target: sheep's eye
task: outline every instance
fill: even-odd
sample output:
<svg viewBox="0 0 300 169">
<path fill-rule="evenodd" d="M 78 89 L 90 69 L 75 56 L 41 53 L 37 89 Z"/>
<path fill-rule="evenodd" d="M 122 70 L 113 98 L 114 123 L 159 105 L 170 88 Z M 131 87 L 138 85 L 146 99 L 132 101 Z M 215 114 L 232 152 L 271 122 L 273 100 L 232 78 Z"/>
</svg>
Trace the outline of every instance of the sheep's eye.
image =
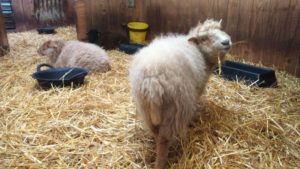
<svg viewBox="0 0 300 169">
<path fill-rule="evenodd" d="M 208 37 L 206 36 L 204 36 L 200 38 L 200 41 L 204 42 L 202 41 L 207 41 L 208 39 Z"/>
</svg>

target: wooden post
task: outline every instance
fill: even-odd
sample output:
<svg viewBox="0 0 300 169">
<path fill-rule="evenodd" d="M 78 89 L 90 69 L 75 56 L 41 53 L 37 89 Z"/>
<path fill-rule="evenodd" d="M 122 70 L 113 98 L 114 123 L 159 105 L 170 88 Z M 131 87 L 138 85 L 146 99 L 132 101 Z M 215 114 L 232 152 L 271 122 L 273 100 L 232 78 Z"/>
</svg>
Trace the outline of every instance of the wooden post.
<svg viewBox="0 0 300 169">
<path fill-rule="evenodd" d="M 5 26 L 4 16 L 3 15 L 1 7 L 0 10 L 0 56 L 1 56 L 5 55 L 8 51 L 9 50 L 9 46 L 8 41 L 7 34 Z"/>
<path fill-rule="evenodd" d="M 75 24 L 75 1 L 73 0 L 67 0 L 63 1 L 64 3 L 63 7 L 64 7 L 65 18 L 66 22 L 67 25 L 71 25 Z"/>
<path fill-rule="evenodd" d="M 76 24 L 77 36 L 78 40 L 85 41 L 87 40 L 87 22 L 86 5 L 84 1 L 82 0 L 76 0 L 75 3 L 76 20 Z"/>
</svg>

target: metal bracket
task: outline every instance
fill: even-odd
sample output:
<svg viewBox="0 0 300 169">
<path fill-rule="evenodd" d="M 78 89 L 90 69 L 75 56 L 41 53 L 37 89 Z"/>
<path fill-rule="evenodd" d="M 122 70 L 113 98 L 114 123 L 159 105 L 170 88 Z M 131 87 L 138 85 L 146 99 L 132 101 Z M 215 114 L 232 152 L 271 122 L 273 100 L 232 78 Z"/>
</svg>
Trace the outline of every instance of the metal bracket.
<svg viewBox="0 0 300 169">
<path fill-rule="evenodd" d="M 128 0 L 128 7 L 130 8 L 134 8 L 135 6 L 135 0 Z"/>
</svg>

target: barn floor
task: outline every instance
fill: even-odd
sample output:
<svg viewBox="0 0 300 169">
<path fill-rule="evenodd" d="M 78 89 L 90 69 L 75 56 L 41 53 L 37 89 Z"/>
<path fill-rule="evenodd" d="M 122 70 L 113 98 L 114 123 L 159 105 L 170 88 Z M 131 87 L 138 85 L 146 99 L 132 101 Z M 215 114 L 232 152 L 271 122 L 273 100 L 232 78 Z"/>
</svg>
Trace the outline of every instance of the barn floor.
<svg viewBox="0 0 300 169">
<path fill-rule="evenodd" d="M 135 107 L 131 100 L 127 77 L 131 56 L 117 51 L 109 51 L 112 61 L 113 70 L 105 74 L 91 74 L 87 76 L 86 83 L 83 87 L 76 89 L 54 89 L 46 91 L 40 90 L 36 87 L 36 82 L 30 76 L 35 70 L 37 64 L 45 62 L 45 58 L 38 56 L 36 52 L 37 47 L 45 40 L 60 37 L 67 39 L 76 39 L 75 29 L 71 27 L 59 28 L 57 35 L 39 35 L 35 32 L 15 33 L 9 34 L 11 52 L 6 56 L 0 58 L 0 86 L 1 90 L 0 101 L 0 168 L 151 168 L 155 157 L 154 144 L 150 135 L 142 129 L 142 124 L 135 118 Z M 252 88 L 236 82 L 225 81 L 215 76 L 211 77 L 205 94 L 201 99 L 202 114 L 200 120 L 191 127 L 186 139 L 173 149 L 170 155 L 170 167 L 174 169 L 219 168 L 300 168 L 300 80 L 285 73 L 276 71 L 280 87 L 270 89 Z"/>
</svg>

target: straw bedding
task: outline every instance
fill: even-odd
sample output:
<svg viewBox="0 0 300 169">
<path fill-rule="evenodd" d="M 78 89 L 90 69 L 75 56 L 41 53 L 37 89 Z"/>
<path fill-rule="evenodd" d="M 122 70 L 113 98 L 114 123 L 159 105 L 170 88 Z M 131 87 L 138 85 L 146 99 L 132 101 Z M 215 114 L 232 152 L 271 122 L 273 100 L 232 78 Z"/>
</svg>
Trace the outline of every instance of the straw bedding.
<svg viewBox="0 0 300 169">
<path fill-rule="evenodd" d="M 150 134 L 144 130 L 142 124 L 135 116 L 135 107 L 131 99 L 127 78 L 131 56 L 115 50 L 109 52 L 112 62 L 113 70 L 105 74 L 91 74 L 87 76 L 85 85 L 76 89 L 65 88 L 44 91 L 37 88 L 35 80 L 29 77 L 35 70 L 37 64 L 45 62 L 45 58 L 37 55 L 36 48 L 46 40 L 61 37 L 68 39 L 76 39 L 76 33 L 73 27 L 59 28 L 57 35 L 39 35 L 35 32 L 15 33 L 9 34 L 11 51 L 7 56 L 0 58 L 0 86 L 1 90 L 0 101 L 0 168 L 152 168 L 155 157 L 154 143 Z M 241 83 L 225 81 L 213 75 L 208 84 L 206 92 L 199 101 L 199 110 L 202 114 L 198 121 L 191 126 L 187 137 L 176 146 L 173 146 L 169 157 L 170 167 L 174 169 L 195 168 L 300 168 L 300 80 L 285 73 L 276 71 L 279 84 L 278 88 L 265 89 L 245 86 Z"/>
</svg>

